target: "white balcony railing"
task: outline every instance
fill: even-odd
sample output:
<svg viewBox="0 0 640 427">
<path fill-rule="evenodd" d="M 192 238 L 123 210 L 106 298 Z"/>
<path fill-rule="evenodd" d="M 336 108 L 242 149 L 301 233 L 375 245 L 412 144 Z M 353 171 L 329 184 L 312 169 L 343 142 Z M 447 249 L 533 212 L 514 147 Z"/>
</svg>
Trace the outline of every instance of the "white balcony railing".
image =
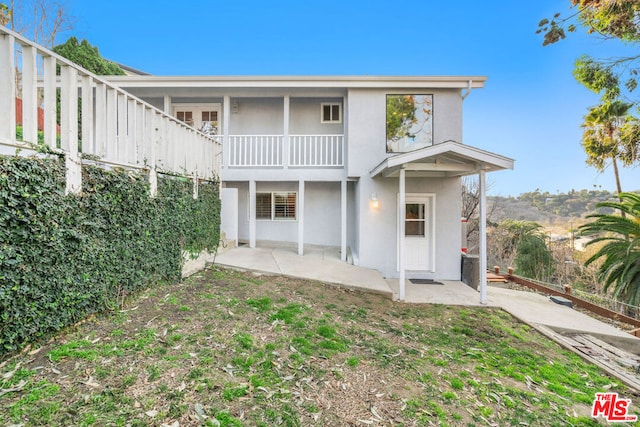
<svg viewBox="0 0 640 427">
<path fill-rule="evenodd" d="M 279 167 L 283 166 L 283 156 L 282 152 L 283 146 L 283 135 L 229 135 L 229 165 L 234 166 L 257 167 Z"/>
<path fill-rule="evenodd" d="M 344 139 L 343 135 L 290 135 L 289 165 L 295 167 L 342 167 L 344 164 L 344 158 L 343 143 Z"/>
<path fill-rule="evenodd" d="M 344 135 L 289 135 L 288 140 L 288 157 L 284 152 L 286 138 L 282 135 L 229 135 L 229 166 L 236 167 L 280 167 L 287 166 L 294 167 L 323 168 L 344 167 Z"/>
<path fill-rule="evenodd" d="M 219 138 L 207 136 L 60 56 L 28 40 L 0 25 L 0 146 L 29 150 L 32 144 L 45 145 L 66 157 L 68 168 L 72 169 L 67 178 L 67 192 L 78 192 L 81 187 L 80 164 L 88 158 L 101 163 L 151 170 L 154 176 L 156 171 L 208 179 L 220 177 L 220 163 L 221 144 Z M 23 131 L 17 133 L 18 121 Z"/>
</svg>

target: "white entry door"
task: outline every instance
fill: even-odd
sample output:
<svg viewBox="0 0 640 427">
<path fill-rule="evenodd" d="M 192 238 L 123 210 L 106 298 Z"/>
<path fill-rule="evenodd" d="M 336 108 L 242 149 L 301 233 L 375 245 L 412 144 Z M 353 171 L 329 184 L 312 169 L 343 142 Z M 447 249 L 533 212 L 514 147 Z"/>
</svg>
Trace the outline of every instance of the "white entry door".
<svg viewBox="0 0 640 427">
<path fill-rule="evenodd" d="M 434 206 L 433 200 L 434 196 L 429 194 L 407 194 L 405 201 L 405 223 L 404 227 L 405 237 L 405 249 L 404 254 L 406 270 L 427 271 L 433 271 L 434 269 L 434 226 L 433 210 Z"/>
<path fill-rule="evenodd" d="M 205 133 L 215 135 L 220 134 L 221 104 L 217 103 L 211 104 L 181 104 L 177 103 L 173 105 L 173 115 L 180 120 L 204 132 Z"/>
</svg>

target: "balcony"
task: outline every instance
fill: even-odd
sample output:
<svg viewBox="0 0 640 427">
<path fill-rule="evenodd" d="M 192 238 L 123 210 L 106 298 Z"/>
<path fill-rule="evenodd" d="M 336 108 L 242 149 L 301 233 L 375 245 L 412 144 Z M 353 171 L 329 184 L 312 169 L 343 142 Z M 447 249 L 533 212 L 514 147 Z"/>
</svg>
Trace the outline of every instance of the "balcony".
<svg viewBox="0 0 640 427">
<path fill-rule="evenodd" d="M 233 167 L 278 168 L 290 167 L 295 168 L 344 168 L 344 135 L 228 135 L 228 142 L 229 146 L 228 153 L 228 166 Z"/>
</svg>

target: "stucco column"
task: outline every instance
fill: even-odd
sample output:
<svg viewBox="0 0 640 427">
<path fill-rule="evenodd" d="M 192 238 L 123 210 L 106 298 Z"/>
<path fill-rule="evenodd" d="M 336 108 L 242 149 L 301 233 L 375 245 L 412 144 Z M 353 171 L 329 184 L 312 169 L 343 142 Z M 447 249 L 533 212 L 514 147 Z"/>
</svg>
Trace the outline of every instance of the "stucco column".
<svg viewBox="0 0 640 427">
<path fill-rule="evenodd" d="M 163 110 L 166 114 L 171 115 L 172 115 L 171 109 L 172 103 L 172 97 L 168 95 L 165 95 L 163 98 Z"/>
<path fill-rule="evenodd" d="M 341 261 L 345 262 L 347 257 L 347 182 L 345 178 L 341 182 Z"/>
<path fill-rule="evenodd" d="M 250 248 L 256 248 L 256 182 L 252 179 L 249 183 L 249 238 L 250 242 L 249 243 Z"/>
<path fill-rule="evenodd" d="M 282 162 L 284 169 L 288 169 L 289 163 L 290 139 L 289 140 L 290 114 L 290 96 L 286 95 L 284 98 L 284 108 L 283 139 L 282 155 L 283 157 Z"/>
<path fill-rule="evenodd" d="M 305 184 L 304 180 L 299 180 L 298 203 L 298 254 L 303 256 L 304 252 L 304 212 L 305 190 Z"/>
<path fill-rule="evenodd" d="M 404 301 L 405 299 L 405 264 L 404 260 L 405 244 L 405 226 L 406 212 L 405 175 L 405 171 L 404 166 L 400 169 L 399 180 L 399 195 L 398 218 L 399 218 L 398 225 L 398 237 L 399 245 L 398 249 L 399 271 L 399 300 Z"/>
<path fill-rule="evenodd" d="M 223 148 L 222 153 L 223 158 L 222 161 L 222 168 L 228 168 L 229 164 L 230 152 L 229 138 L 230 130 L 229 132 L 230 120 L 231 109 L 230 96 L 226 94 L 223 99 L 222 123 L 222 127 L 220 130 L 223 136 L 222 139 Z"/>
<path fill-rule="evenodd" d="M 480 298 L 480 304 L 487 305 L 487 263 L 486 220 L 486 172 L 482 169 L 479 173 L 479 276 Z"/>
</svg>

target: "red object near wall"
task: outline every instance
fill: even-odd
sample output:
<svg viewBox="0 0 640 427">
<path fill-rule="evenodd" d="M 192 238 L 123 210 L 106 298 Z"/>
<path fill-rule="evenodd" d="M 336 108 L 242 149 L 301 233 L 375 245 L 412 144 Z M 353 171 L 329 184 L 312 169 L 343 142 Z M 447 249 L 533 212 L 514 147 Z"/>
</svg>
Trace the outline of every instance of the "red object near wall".
<svg viewBox="0 0 640 427">
<path fill-rule="evenodd" d="M 16 98 L 16 125 L 22 125 L 23 121 L 23 106 L 22 99 Z M 39 107 L 37 111 L 37 127 L 40 131 L 44 130 L 44 110 Z M 59 125 L 56 125 L 56 133 L 60 135 L 60 129 Z"/>
</svg>

